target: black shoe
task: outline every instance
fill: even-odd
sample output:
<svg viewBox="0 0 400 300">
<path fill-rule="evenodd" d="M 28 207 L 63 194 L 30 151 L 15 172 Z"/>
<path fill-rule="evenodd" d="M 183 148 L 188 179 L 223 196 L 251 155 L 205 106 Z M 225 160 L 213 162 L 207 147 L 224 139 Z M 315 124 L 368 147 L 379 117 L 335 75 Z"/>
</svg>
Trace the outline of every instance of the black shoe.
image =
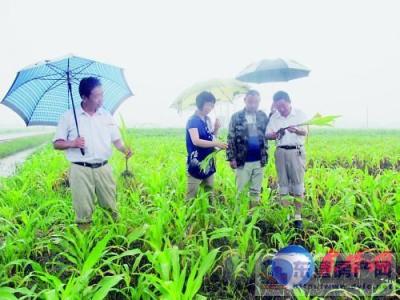
<svg viewBox="0 0 400 300">
<path fill-rule="evenodd" d="M 293 226 L 294 224 L 295 229 L 301 230 L 303 227 L 302 220 L 294 220 Z"/>
</svg>

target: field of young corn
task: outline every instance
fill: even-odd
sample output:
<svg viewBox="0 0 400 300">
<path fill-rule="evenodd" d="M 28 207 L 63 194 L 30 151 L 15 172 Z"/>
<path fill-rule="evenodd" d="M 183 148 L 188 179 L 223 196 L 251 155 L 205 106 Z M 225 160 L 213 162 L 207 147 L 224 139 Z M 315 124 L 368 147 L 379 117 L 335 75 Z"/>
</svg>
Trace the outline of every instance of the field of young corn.
<svg viewBox="0 0 400 300">
<path fill-rule="evenodd" d="M 276 174 L 273 163 L 273 142 L 270 146 L 270 160 L 265 172 L 261 205 L 250 215 L 247 198 L 236 199 L 234 174 L 226 162 L 223 154 L 218 154 L 215 188 L 215 203 L 209 203 L 206 194 L 202 193 L 189 204 L 184 199 L 186 184 L 184 130 L 136 130 L 132 132 L 134 155 L 129 165 L 135 176 L 134 180 L 125 181 L 120 175 L 126 166 L 121 153 L 115 153 L 111 161 L 118 184 L 118 201 L 120 220 L 115 223 L 104 211 L 97 207 L 92 228 L 86 232 L 79 231 L 75 225 L 70 193 L 66 177 L 68 166 L 63 153 L 54 151 L 50 145 L 29 159 L 21 168 L 16 176 L 0 180 L 0 299 L 248 299 L 254 288 L 254 270 L 258 260 L 290 244 L 301 244 L 317 258 L 325 255 L 330 248 L 348 254 L 366 250 L 393 252 L 400 262 L 400 131 L 312 131 L 306 146 L 308 162 L 306 177 L 306 197 L 303 212 L 304 232 L 296 232 L 287 221 L 287 215 L 292 213 L 289 208 L 281 208 L 276 201 Z M 312 299 L 306 293 L 296 290 L 297 299 Z M 395 293 L 400 297 L 400 286 L 397 284 Z"/>
</svg>

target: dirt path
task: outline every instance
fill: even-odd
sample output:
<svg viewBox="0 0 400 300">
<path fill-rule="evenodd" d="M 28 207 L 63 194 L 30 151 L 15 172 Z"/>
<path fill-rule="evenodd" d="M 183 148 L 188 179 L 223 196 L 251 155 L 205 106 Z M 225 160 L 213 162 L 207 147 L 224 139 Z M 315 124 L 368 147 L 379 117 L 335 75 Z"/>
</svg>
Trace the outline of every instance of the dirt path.
<svg viewBox="0 0 400 300">
<path fill-rule="evenodd" d="M 21 151 L 14 154 L 6 157 L 2 159 L 0 159 L 0 177 L 8 177 L 14 175 L 16 170 L 18 166 L 24 163 L 27 158 L 39 149 L 42 145 L 36 147 Z"/>
</svg>

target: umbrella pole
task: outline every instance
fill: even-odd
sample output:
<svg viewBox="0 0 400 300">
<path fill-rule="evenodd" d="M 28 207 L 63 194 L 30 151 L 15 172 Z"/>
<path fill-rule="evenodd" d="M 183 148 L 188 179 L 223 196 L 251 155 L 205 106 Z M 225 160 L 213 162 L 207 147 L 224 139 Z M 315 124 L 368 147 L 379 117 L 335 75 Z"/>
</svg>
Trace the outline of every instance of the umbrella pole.
<svg viewBox="0 0 400 300">
<path fill-rule="evenodd" d="M 69 59 L 68 62 L 68 67 L 67 76 L 68 90 L 69 96 L 71 99 L 72 104 L 73 112 L 75 123 L 77 130 L 77 134 L 79 138 L 80 136 L 80 134 L 77 119 L 75 107 L 72 91 L 71 78 L 70 79 L 69 63 Z M 84 157 L 85 153 L 85 150 L 81 148 L 80 149 L 81 153 Z"/>
</svg>

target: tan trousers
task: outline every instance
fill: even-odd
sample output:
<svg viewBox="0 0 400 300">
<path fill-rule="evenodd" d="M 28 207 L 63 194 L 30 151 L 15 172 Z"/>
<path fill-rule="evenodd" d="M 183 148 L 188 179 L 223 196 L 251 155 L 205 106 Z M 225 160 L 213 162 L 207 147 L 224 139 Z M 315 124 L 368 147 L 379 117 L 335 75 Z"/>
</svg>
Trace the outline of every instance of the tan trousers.
<svg viewBox="0 0 400 300">
<path fill-rule="evenodd" d="M 214 174 L 202 180 L 194 177 L 189 174 L 187 174 L 187 187 L 186 200 L 189 200 L 195 198 L 201 185 L 203 186 L 205 191 L 208 192 L 212 192 L 214 181 Z M 211 195 L 211 199 L 212 197 L 212 193 Z"/>
<path fill-rule="evenodd" d="M 300 150 L 296 149 L 292 149 L 288 150 L 280 148 L 277 148 L 275 152 L 275 164 L 278 176 L 279 184 L 279 194 L 284 195 L 290 194 L 294 196 L 303 196 L 304 192 L 304 179 L 306 164 L 306 154 L 303 146 Z"/>
<path fill-rule="evenodd" d="M 256 202 L 251 205 L 253 206 L 259 202 L 262 185 L 262 182 L 264 173 L 264 169 L 261 165 L 259 160 L 255 162 L 247 162 L 241 167 L 236 169 L 236 182 L 238 193 L 242 193 L 248 184 L 249 188 L 249 194 L 252 202 Z"/>
<path fill-rule="evenodd" d="M 114 219 L 117 215 L 116 198 L 116 184 L 113 177 L 111 165 L 107 164 L 98 168 L 92 168 L 71 164 L 69 178 L 72 195 L 73 205 L 75 211 L 77 223 L 86 223 L 91 222 L 95 206 L 96 197 L 100 206 L 112 212 Z"/>
</svg>

